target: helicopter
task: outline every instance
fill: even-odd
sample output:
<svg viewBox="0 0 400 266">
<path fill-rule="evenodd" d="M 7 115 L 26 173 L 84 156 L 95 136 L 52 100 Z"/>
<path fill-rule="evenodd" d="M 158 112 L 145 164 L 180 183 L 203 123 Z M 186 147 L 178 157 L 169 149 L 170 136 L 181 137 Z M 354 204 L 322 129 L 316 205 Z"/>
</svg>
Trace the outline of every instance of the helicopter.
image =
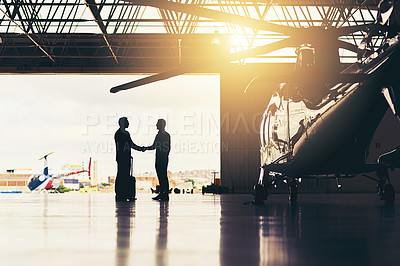
<svg viewBox="0 0 400 266">
<path fill-rule="evenodd" d="M 48 156 L 55 152 L 51 152 L 38 159 L 40 160 L 44 160 L 44 166 L 43 173 L 39 174 L 35 174 L 30 177 L 27 185 L 31 192 L 36 191 L 42 192 L 45 191 L 54 190 L 58 188 L 61 182 L 60 183 L 61 178 L 85 172 L 88 172 L 89 178 L 90 180 L 91 176 L 91 157 L 89 160 L 89 165 L 88 170 L 81 170 L 62 174 L 56 175 L 49 174 L 48 163 Z"/>
<path fill-rule="evenodd" d="M 297 58 L 294 71 L 278 89 L 270 92 L 268 106 L 263 115 L 260 128 L 260 155 L 261 159 L 260 174 L 254 189 L 255 204 L 263 204 L 268 196 L 268 188 L 275 185 L 279 179 L 288 184 L 290 202 L 297 202 L 298 186 L 300 179 L 313 178 L 336 179 L 353 177 L 361 173 L 377 182 L 377 193 L 386 204 L 394 204 L 395 191 L 389 177 L 389 169 L 400 168 L 400 147 L 379 156 L 375 164 L 367 164 L 366 159 L 371 141 L 375 131 L 387 110 L 391 109 L 394 115 L 400 118 L 400 78 L 396 71 L 400 57 L 400 4 L 398 0 L 383 0 L 379 2 L 376 22 L 370 24 L 345 26 L 340 28 L 322 26 L 318 27 L 298 28 L 261 21 L 190 5 L 167 1 L 141 0 L 124 0 L 136 4 L 183 12 L 213 19 L 283 34 L 289 37 L 276 42 L 230 55 L 221 64 L 256 55 L 268 53 L 286 47 L 297 47 Z M 204 63 L 194 67 L 185 66 L 137 80 L 111 88 L 112 93 L 140 86 L 203 68 Z M 340 65 L 338 47 L 357 53 L 357 61 L 343 70 Z M 365 33 L 365 37 L 358 46 L 343 42 L 338 37 L 360 31 Z M 371 44 L 371 40 L 375 35 L 383 38 L 382 45 L 376 50 Z M 244 91 L 249 90 L 264 77 L 255 77 Z M 366 174 L 376 172 L 378 178 L 371 178 Z"/>
</svg>

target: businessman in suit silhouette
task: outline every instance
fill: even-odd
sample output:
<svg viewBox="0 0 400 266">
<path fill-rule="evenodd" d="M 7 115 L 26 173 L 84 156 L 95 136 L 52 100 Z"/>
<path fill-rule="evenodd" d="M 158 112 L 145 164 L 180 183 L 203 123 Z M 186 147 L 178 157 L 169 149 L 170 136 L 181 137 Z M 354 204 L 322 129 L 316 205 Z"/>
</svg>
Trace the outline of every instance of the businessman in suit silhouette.
<svg viewBox="0 0 400 266">
<path fill-rule="evenodd" d="M 155 138 L 153 145 L 143 148 L 149 150 L 156 150 L 156 156 L 155 165 L 156 171 L 160 186 L 160 191 L 159 195 L 153 198 L 154 200 L 169 201 L 169 183 L 167 175 L 168 158 L 170 150 L 171 142 L 169 133 L 165 132 L 166 121 L 163 119 L 158 119 L 156 126 L 159 131 Z"/>
<path fill-rule="evenodd" d="M 128 131 L 125 129 L 129 127 L 129 120 L 125 117 L 121 117 L 119 120 L 119 128 L 116 132 L 114 136 L 116 147 L 116 155 L 117 167 L 118 169 L 115 187 L 116 197 L 116 201 L 130 201 L 134 200 L 134 195 L 133 191 L 134 187 L 134 181 L 130 174 L 131 166 L 131 148 L 140 151 L 145 151 L 144 147 L 140 147 L 133 142 Z"/>
</svg>

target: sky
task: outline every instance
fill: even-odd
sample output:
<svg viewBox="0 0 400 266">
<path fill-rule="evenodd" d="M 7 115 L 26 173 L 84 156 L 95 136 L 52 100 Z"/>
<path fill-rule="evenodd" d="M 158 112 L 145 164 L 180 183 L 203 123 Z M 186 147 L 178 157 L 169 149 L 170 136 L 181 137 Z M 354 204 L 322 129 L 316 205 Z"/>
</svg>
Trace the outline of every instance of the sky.
<svg viewBox="0 0 400 266">
<path fill-rule="evenodd" d="M 0 172 L 10 169 L 30 169 L 41 172 L 44 163 L 37 159 L 50 152 L 54 152 L 49 158 L 49 168 L 55 172 L 59 172 L 64 164 L 88 164 L 90 157 L 98 161 L 98 175 L 104 177 L 116 174 L 114 133 L 118 129 L 118 117 L 127 116 L 130 122 L 129 131 L 134 142 L 138 145 L 151 145 L 157 132 L 155 125 L 159 117 L 167 120 L 166 130 L 171 134 L 172 149 L 170 156 L 169 170 L 173 172 L 182 170 L 211 169 L 219 171 L 220 164 L 219 151 L 219 75 L 185 75 L 115 94 L 108 92 L 111 87 L 142 77 L 137 75 L 2 75 L 0 78 L 2 86 L 2 95 L 0 99 L 0 122 L 2 126 L 0 136 Z M 154 151 L 141 152 L 133 151 L 134 161 L 134 173 L 140 173 L 154 171 Z"/>
</svg>

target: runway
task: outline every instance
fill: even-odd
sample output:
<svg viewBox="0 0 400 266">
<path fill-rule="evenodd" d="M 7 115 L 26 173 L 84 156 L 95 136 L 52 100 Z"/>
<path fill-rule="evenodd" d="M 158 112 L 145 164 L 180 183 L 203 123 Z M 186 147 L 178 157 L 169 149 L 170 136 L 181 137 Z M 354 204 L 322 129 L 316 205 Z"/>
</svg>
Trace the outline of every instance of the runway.
<svg viewBox="0 0 400 266">
<path fill-rule="evenodd" d="M 139 194 L 136 203 L 115 204 L 113 194 L 0 194 L 0 255 L 1 265 L 9 266 L 18 265 L 116 265 L 120 266 L 135 265 L 207 265 L 398 265 L 400 258 L 399 252 L 400 236 L 400 203 L 387 207 L 373 194 L 300 194 L 298 204 L 289 204 L 286 195 L 272 195 L 264 207 L 242 204 L 252 199 L 251 195 L 172 195 L 169 203 L 152 202 L 150 194 Z"/>
</svg>

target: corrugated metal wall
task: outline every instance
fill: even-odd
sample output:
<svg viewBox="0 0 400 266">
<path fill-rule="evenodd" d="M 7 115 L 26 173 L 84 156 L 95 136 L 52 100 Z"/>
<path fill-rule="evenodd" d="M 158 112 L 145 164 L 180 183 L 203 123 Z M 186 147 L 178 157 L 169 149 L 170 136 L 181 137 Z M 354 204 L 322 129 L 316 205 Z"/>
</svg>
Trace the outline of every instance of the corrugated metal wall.
<svg viewBox="0 0 400 266">
<path fill-rule="evenodd" d="M 257 181 L 259 173 L 260 160 L 259 151 L 259 125 L 264 111 L 268 104 L 269 98 L 269 90 L 277 88 L 278 83 L 264 84 L 264 86 L 256 87 L 244 94 L 244 90 L 252 78 L 266 70 L 261 68 L 241 66 L 237 66 L 225 70 L 220 77 L 220 86 L 221 102 L 220 106 L 221 126 L 221 182 L 222 186 L 233 187 L 235 191 L 241 193 L 251 192 L 254 185 Z"/>
</svg>

